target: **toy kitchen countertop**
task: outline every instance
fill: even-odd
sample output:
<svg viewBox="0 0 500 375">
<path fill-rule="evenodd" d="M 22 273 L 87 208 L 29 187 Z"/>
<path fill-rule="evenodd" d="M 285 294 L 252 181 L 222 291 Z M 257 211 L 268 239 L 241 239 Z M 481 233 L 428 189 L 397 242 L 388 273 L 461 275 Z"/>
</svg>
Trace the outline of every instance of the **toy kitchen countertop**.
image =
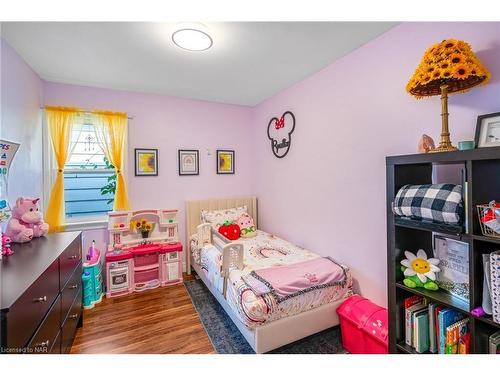
<svg viewBox="0 0 500 375">
<path fill-rule="evenodd" d="M 137 255 L 143 255 L 151 253 L 158 253 L 162 254 L 172 252 L 177 252 L 182 251 L 182 245 L 179 241 L 174 243 L 149 243 L 137 245 L 132 247 L 121 250 L 120 252 L 110 251 L 106 253 L 106 261 L 108 262 L 129 259 Z"/>
</svg>

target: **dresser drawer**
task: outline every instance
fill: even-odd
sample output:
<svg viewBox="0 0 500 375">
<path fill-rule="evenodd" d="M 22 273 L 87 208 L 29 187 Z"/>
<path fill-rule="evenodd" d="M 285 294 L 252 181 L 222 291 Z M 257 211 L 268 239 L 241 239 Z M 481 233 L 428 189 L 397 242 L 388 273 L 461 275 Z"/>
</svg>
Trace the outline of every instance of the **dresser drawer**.
<svg viewBox="0 0 500 375">
<path fill-rule="evenodd" d="M 80 237 L 74 240 L 59 257 L 60 261 L 60 290 L 62 290 L 72 275 L 76 267 L 80 264 L 82 256 L 81 253 L 81 244 Z"/>
<path fill-rule="evenodd" d="M 69 309 L 70 309 L 75 298 L 81 291 L 82 287 L 81 277 L 82 273 L 82 268 L 80 263 L 75 269 L 69 280 L 64 287 L 61 293 L 62 305 L 61 312 L 61 324 L 65 318 L 68 314 Z"/>
<path fill-rule="evenodd" d="M 78 323 L 82 313 L 82 296 L 80 292 L 76 297 L 62 326 L 61 349 L 61 353 L 66 353 L 71 347 L 76 331 Z"/>
<path fill-rule="evenodd" d="M 47 315 L 39 327 L 28 345 L 29 350 L 28 353 L 37 354 L 50 353 L 57 339 L 60 329 L 60 298 L 58 297 L 52 306 Z"/>
<path fill-rule="evenodd" d="M 38 326 L 46 314 L 59 293 L 59 262 L 57 258 L 42 274 L 21 296 L 9 309 L 7 323 L 7 339 L 8 347 L 13 348 L 18 348 L 25 347 Z"/>
<path fill-rule="evenodd" d="M 62 334 L 60 328 L 58 331 L 58 334 L 55 340 L 51 350 L 50 349 L 50 354 L 60 354 L 61 352 L 61 338 Z"/>
</svg>

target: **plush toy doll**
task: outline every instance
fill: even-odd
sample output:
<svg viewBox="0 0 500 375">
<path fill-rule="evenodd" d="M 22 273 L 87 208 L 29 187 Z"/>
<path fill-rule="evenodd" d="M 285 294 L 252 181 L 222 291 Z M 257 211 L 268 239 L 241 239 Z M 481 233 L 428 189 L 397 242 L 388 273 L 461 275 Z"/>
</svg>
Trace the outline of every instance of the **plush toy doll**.
<svg viewBox="0 0 500 375">
<path fill-rule="evenodd" d="M 218 232 L 228 239 L 231 240 L 237 240 L 240 236 L 240 229 L 238 225 L 231 221 L 227 221 L 219 227 Z"/>
<path fill-rule="evenodd" d="M 401 261 L 403 273 L 405 277 L 403 283 L 410 288 L 422 287 L 429 290 L 437 290 L 438 286 L 436 282 L 435 283 L 436 277 L 435 273 L 440 272 L 440 269 L 436 266 L 440 263 L 439 259 L 433 258 L 427 258 L 427 254 L 421 249 L 417 251 L 416 257 L 413 253 L 406 251 L 405 252 L 406 259 Z"/>
<path fill-rule="evenodd" d="M 38 204 L 39 198 L 23 198 L 21 197 L 16 200 L 16 204 L 12 210 L 12 217 L 7 226 L 5 234 L 11 238 L 13 242 L 20 242 L 18 243 L 29 242 L 34 237 L 39 237 L 45 235 L 48 231 L 49 226 L 43 220 Z"/>
<path fill-rule="evenodd" d="M 2 248 L 1 250 L 2 256 L 9 256 L 13 254 L 13 251 L 11 250 L 10 243 L 12 242 L 10 238 L 11 237 L 5 236 L 7 235 L 2 235 Z"/>
<path fill-rule="evenodd" d="M 236 222 L 238 225 L 241 231 L 241 237 L 247 238 L 256 236 L 257 234 L 253 219 L 251 216 L 246 213 L 244 214 L 243 214 L 238 218 Z"/>
</svg>

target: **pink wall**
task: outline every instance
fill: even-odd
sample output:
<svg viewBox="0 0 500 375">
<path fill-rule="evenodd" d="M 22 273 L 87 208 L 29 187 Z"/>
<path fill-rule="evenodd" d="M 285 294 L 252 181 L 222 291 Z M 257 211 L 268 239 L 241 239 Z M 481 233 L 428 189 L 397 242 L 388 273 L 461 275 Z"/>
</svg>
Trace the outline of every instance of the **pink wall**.
<svg viewBox="0 0 500 375">
<path fill-rule="evenodd" d="M 361 293 L 381 304 L 386 304 L 386 258 L 385 155 L 414 153 L 420 135 L 426 133 L 438 140 L 440 125 L 440 106 L 438 97 L 417 101 L 405 92 L 405 86 L 427 47 L 446 38 L 458 38 L 468 41 L 492 74 L 492 83 L 465 94 L 452 95 L 450 99 L 450 122 L 453 141 L 473 139 L 477 115 L 500 111 L 500 23 L 406 23 L 393 29 L 324 69 L 257 106 L 253 114 L 256 166 L 256 188 L 259 199 L 259 216 L 261 228 L 275 233 L 324 255 L 330 255 L 350 266 Z M 297 120 L 290 153 L 283 159 L 277 159 L 272 155 L 266 133 L 266 127 L 271 117 L 282 114 L 286 110 L 293 110 Z"/>
<path fill-rule="evenodd" d="M 186 200 L 230 196 L 239 196 L 255 193 L 252 184 L 254 171 L 251 124 L 251 108 L 245 107 L 190 100 L 164 96 L 44 82 L 44 97 L 46 105 L 66 105 L 77 106 L 87 109 L 104 109 L 127 112 L 133 119 L 129 121 L 128 189 L 132 208 L 180 208 L 180 236 L 183 241 L 185 237 L 185 222 L 184 209 Z M 134 177 L 134 148 L 157 148 L 159 152 L 159 177 Z M 177 149 L 198 149 L 200 153 L 200 176 L 178 176 Z M 216 152 L 217 148 L 235 150 L 236 171 L 235 175 L 216 175 Z M 102 234 L 96 232 L 86 233 L 88 242 L 95 236 L 101 238 Z M 207 147 L 212 155 L 207 155 Z"/>
<path fill-rule="evenodd" d="M 440 122 L 438 97 L 417 101 L 403 90 L 427 46 L 450 36 L 468 41 L 492 73 L 491 84 L 450 98 L 450 119 L 453 141 L 472 139 L 477 115 L 500 110 L 500 23 L 406 23 L 395 28 L 317 73 L 253 108 L 242 107 L 152 95 L 43 82 L 44 104 L 75 105 L 88 109 L 99 108 L 128 112 L 134 119 L 130 121 L 129 146 L 129 193 L 134 208 L 153 207 L 177 207 L 181 209 L 180 222 L 184 223 L 184 200 L 230 195 L 258 194 L 259 202 L 259 221 L 261 228 L 325 255 L 330 255 L 349 265 L 355 277 L 357 290 L 381 304 L 386 304 L 385 155 L 414 153 L 420 135 L 425 132 L 438 140 Z M 12 50 L 2 41 L 2 127 L 9 127 L 3 134 L 13 140 L 21 140 L 25 148 L 15 160 L 18 164 L 11 180 L 11 194 L 41 194 L 41 134 L 38 122 L 41 85 L 40 80 Z M 272 155 L 265 131 L 269 118 L 292 109 L 297 119 L 292 148 L 286 158 L 278 160 Z M 133 150 L 137 147 L 159 148 L 159 177 L 133 177 Z M 178 177 L 177 172 L 177 151 L 180 147 L 200 149 L 201 167 L 199 177 Z M 215 151 L 217 147 L 236 150 L 236 176 L 219 176 L 215 174 Z M 105 231 L 86 232 L 87 242 L 95 238 L 99 243 L 105 240 Z M 35 177 L 36 183 L 27 184 L 26 176 Z M 206 154 L 206 147 L 212 151 L 211 157 Z"/>
<path fill-rule="evenodd" d="M 0 137 L 21 144 L 12 164 L 9 179 L 9 195 L 11 204 L 15 202 L 16 196 L 30 196 L 41 197 L 43 192 L 42 179 L 42 134 L 40 108 L 42 101 L 42 84 L 40 78 L 4 40 L 0 38 L 0 45 L 1 83 L 0 87 L 1 103 L 1 110 Z"/>
</svg>

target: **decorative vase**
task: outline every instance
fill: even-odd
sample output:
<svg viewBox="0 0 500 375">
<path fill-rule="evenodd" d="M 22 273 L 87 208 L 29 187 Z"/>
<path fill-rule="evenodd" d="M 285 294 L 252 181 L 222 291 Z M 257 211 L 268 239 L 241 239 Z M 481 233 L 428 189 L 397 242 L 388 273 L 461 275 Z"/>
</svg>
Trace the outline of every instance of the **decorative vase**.
<svg viewBox="0 0 500 375">
<path fill-rule="evenodd" d="M 142 231 L 141 232 L 142 238 L 146 239 L 147 237 L 148 239 L 149 235 L 150 231 L 146 230 Z"/>
</svg>

